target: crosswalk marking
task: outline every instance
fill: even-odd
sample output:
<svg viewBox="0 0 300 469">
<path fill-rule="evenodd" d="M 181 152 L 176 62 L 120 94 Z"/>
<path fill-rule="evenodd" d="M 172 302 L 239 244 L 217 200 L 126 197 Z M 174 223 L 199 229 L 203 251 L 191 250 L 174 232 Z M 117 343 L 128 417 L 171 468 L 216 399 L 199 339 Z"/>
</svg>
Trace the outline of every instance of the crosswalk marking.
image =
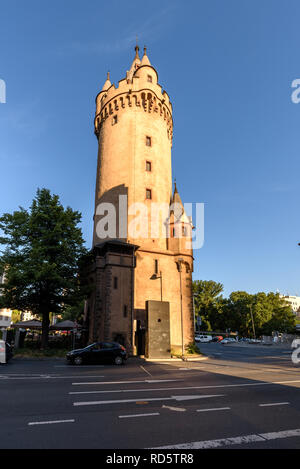
<svg viewBox="0 0 300 469">
<path fill-rule="evenodd" d="M 174 444 L 163 446 L 151 448 L 152 449 L 208 449 L 221 447 L 233 445 L 237 445 L 258 442 L 267 442 L 265 441 L 280 439 L 294 437 L 300 437 L 300 429 L 294 429 L 288 430 L 275 432 L 256 434 L 244 435 L 236 437 L 232 437 L 212 440 L 198 441 L 180 444 Z"/>
</svg>

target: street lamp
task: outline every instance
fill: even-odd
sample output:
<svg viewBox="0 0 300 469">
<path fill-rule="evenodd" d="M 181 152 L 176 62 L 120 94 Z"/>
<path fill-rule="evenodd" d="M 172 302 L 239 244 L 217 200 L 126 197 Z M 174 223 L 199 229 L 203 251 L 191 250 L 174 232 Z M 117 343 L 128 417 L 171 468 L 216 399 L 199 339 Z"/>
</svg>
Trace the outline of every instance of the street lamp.
<svg viewBox="0 0 300 469">
<path fill-rule="evenodd" d="M 163 301 L 162 292 L 162 273 L 160 270 L 160 274 L 159 276 L 155 273 L 152 275 L 150 279 L 153 280 L 160 279 L 160 287 L 161 297 L 161 301 Z"/>
</svg>

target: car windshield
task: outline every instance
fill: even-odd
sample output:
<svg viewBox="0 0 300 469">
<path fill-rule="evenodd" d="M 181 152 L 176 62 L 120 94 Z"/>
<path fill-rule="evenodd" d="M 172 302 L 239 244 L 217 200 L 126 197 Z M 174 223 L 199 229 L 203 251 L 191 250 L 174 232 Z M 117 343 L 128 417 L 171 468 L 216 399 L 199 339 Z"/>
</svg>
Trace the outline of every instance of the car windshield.
<svg viewBox="0 0 300 469">
<path fill-rule="evenodd" d="M 84 350 L 89 350 L 98 346 L 100 344 L 96 343 L 92 343 L 94 344 L 91 344 L 84 348 Z"/>
</svg>

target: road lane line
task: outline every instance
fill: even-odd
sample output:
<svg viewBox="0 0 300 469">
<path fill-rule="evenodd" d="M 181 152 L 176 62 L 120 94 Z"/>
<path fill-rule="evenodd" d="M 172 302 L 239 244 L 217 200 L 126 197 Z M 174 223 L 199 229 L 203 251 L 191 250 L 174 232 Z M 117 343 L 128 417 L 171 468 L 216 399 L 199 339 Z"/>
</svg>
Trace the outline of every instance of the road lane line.
<svg viewBox="0 0 300 469">
<path fill-rule="evenodd" d="M 103 390 L 85 391 L 77 391 L 69 392 L 70 395 L 92 394 L 100 394 L 115 393 L 119 393 L 140 392 L 152 392 L 163 391 L 184 390 L 193 390 L 201 388 L 202 387 L 190 387 L 186 386 L 188 387 L 172 387 L 154 388 L 132 389 Z"/>
<path fill-rule="evenodd" d="M 140 366 L 140 368 L 150 376 L 152 377 L 152 374 L 146 370 L 143 366 Z"/>
<path fill-rule="evenodd" d="M 90 368 L 97 370 L 99 368 L 104 368 L 104 365 L 75 365 L 77 370 L 77 368 L 79 368 L 92 369 Z M 71 369 L 69 368 L 73 365 L 55 365 L 52 367 L 57 368 L 66 368 Z"/>
<path fill-rule="evenodd" d="M 219 385 L 197 386 L 178 387 L 168 388 L 150 388 L 142 389 L 116 390 L 102 391 L 104 390 L 96 391 L 71 392 L 68 394 L 88 394 L 112 392 L 142 392 L 149 391 L 172 390 L 185 390 L 210 389 L 233 388 L 240 387 L 263 386 L 270 385 L 285 384 L 300 383 L 300 380 L 294 380 L 290 381 L 270 382 L 247 383 L 237 384 Z M 98 382 L 90 383 L 92 382 L 82 383 L 72 383 L 72 385 L 91 384 L 115 384 L 144 383 L 165 382 L 178 381 L 176 380 L 171 380 L 151 381 L 144 380 L 146 381 L 130 381 L 102 382 Z"/>
<path fill-rule="evenodd" d="M 7 375 L 1 375 L 0 378 L 10 380 L 32 380 L 37 379 L 41 380 L 48 379 L 46 380 L 53 379 L 71 379 L 80 378 L 83 377 L 79 375 L 69 376 L 64 375 L 64 376 L 43 375 L 35 376 L 20 376 L 22 377 Z M 90 378 L 94 378 L 95 376 L 90 376 L 90 377 Z M 98 377 L 105 377 L 104 375 L 102 376 L 97 376 Z M 84 378 L 88 378 L 89 376 L 84 376 L 86 377 Z"/>
<path fill-rule="evenodd" d="M 228 407 L 219 407 L 221 408 L 216 408 L 200 409 L 196 410 L 196 412 L 205 412 L 216 411 L 229 410 L 232 408 Z"/>
<path fill-rule="evenodd" d="M 201 399 L 207 398 L 220 397 L 225 395 L 190 395 L 188 396 L 173 396 L 169 397 L 149 398 L 145 398 L 144 401 L 157 401 L 172 400 L 181 401 Z M 79 406 L 100 405 L 112 404 L 127 403 L 134 403 L 138 402 L 138 399 L 127 399 L 125 400 L 113 400 L 97 401 L 75 402 L 74 401 L 73 406 Z"/>
<path fill-rule="evenodd" d="M 117 417 L 119 418 L 131 418 L 140 417 L 157 416 L 161 414 L 157 413 L 146 413 L 144 414 L 139 414 L 125 415 L 121 415 Z"/>
<path fill-rule="evenodd" d="M 29 421 L 28 426 L 39 425 L 53 424 L 66 423 L 73 423 L 76 421 L 73 419 L 68 419 L 70 420 L 66 420 L 48 421 L 44 421 L 30 422 Z"/>
<path fill-rule="evenodd" d="M 171 379 L 169 380 L 147 380 L 127 381 L 107 381 L 87 382 L 80 382 L 72 383 L 72 385 L 95 385 L 102 384 L 100 385 L 117 384 L 126 384 L 145 383 L 159 383 L 170 382 L 181 381 L 176 379 L 172 380 Z"/>
<path fill-rule="evenodd" d="M 260 407 L 277 406 L 284 405 L 288 405 L 291 403 L 287 402 L 280 402 L 278 403 L 271 403 L 259 404 Z"/>
<path fill-rule="evenodd" d="M 162 404 L 162 408 L 166 408 L 166 409 L 179 412 L 183 412 L 187 410 L 185 408 L 175 407 L 163 405 Z"/>
</svg>

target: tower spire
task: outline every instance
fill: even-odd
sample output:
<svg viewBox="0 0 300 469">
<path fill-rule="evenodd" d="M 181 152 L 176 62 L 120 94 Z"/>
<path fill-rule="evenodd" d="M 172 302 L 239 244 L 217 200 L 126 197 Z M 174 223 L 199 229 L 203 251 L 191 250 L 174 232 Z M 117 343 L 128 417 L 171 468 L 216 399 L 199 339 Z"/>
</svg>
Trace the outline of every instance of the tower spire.
<svg viewBox="0 0 300 469">
<path fill-rule="evenodd" d="M 135 59 L 139 59 L 139 51 L 138 40 L 138 36 L 136 36 L 136 43 L 135 50 L 136 52 Z"/>
<path fill-rule="evenodd" d="M 147 55 L 147 48 L 148 47 L 144 46 L 144 53 L 141 63 L 141 65 L 147 65 L 151 66 L 151 64 Z"/>
<path fill-rule="evenodd" d="M 107 74 L 107 78 L 103 86 L 102 91 L 106 91 L 109 87 L 110 89 L 111 84 L 110 79 L 110 73 L 108 70 Z"/>
</svg>

